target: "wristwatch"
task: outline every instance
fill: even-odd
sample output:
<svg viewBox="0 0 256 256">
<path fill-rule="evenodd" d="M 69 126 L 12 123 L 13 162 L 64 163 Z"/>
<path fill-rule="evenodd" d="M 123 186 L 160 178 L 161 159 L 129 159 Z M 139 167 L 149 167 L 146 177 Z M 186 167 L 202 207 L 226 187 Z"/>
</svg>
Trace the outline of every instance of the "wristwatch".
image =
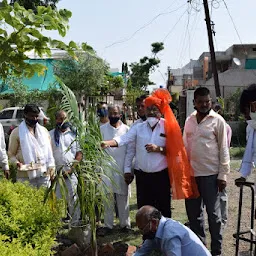
<svg viewBox="0 0 256 256">
<path fill-rule="evenodd" d="M 164 152 L 164 148 L 163 147 L 159 147 L 159 149 L 161 153 Z"/>
</svg>

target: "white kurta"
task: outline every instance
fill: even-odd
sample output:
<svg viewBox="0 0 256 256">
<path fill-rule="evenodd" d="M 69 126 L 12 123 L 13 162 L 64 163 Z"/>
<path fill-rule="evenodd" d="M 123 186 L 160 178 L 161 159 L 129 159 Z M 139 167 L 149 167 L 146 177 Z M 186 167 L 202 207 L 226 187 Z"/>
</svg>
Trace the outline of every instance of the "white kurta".
<svg viewBox="0 0 256 256">
<path fill-rule="evenodd" d="M 55 142 L 54 133 L 55 129 L 54 129 L 50 131 L 50 134 L 52 142 L 53 154 L 57 168 L 58 169 L 62 167 L 63 167 L 63 172 L 70 170 L 72 164 L 75 158 L 77 152 L 80 151 L 76 141 L 76 136 L 70 129 L 66 129 L 68 130 L 60 133 L 59 144 L 59 146 L 56 146 Z"/>
<path fill-rule="evenodd" d="M 124 174 L 124 166 L 126 154 L 126 153 L 130 154 L 128 150 L 129 146 L 127 145 L 123 145 L 125 146 L 111 148 L 107 148 L 106 150 L 113 158 L 114 159 L 114 163 L 108 163 L 111 167 L 107 170 L 105 170 L 107 175 L 111 177 L 113 179 L 114 183 L 109 180 L 111 179 L 108 179 L 104 178 L 103 181 L 111 188 L 112 188 L 114 193 L 122 195 L 127 195 L 128 193 L 128 186 L 125 182 L 123 174 Z M 116 128 L 111 125 L 108 123 L 100 127 L 103 139 L 104 140 L 110 140 L 117 136 L 120 136 L 128 132 L 129 128 L 128 126 L 122 123 L 119 127 Z"/>
</svg>

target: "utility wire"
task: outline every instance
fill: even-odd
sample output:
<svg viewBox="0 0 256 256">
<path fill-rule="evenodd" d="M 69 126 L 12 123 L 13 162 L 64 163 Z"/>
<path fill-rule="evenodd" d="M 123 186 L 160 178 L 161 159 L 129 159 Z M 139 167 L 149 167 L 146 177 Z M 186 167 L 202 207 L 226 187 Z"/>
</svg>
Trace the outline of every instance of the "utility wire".
<svg viewBox="0 0 256 256">
<path fill-rule="evenodd" d="M 240 42 L 240 44 L 242 45 L 244 52 L 245 57 L 247 54 L 246 48 L 245 47 L 241 39 L 240 35 L 236 26 L 233 18 L 225 1 L 226 0 L 222 0 L 224 4 L 230 18 L 232 22 L 238 38 Z M 254 76 L 256 76 L 256 71 L 253 69 L 251 69 L 253 73 Z"/>
<path fill-rule="evenodd" d="M 223 2 L 230 18 L 231 20 L 237 35 L 241 44 L 243 45 L 242 41 L 237 28 L 233 19 L 230 12 L 228 7 L 225 1 L 226 0 L 223 0 Z"/>
<path fill-rule="evenodd" d="M 115 42 L 105 47 L 105 48 L 109 48 L 117 44 L 123 43 L 128 41 L 132 39 L 136 34 L 150 25 L 157 19 L 161 16 L 170 14 L 177 11 L 186 5 L 186 3 L 182 5 L 171 11 L 164 12 L 160 13 L 154 17 L 148 22 L 138 29 L 133 33 L 132 32 L 131 36 L 125 39 L 118 41 Z M 170 6 L 166 9 L 168 9 L 172 6 Z"/>
<path fill-rule="evenodd" d="M 200 16 L 202 12 L 197 9 L 196 9 L 192 7 L 189 14 L 188 18 L 187 29 L 188 40 L 186 42 L 184 41 L 185 44 L 184 45 L 185 48 L 183 50 L 183 47 L 180 55 L 179 62 L 177 62 L 181 65 L 182 60 L 183 62 L 185 52 L 188 50 L 189 59 L 191 59 L 191 45 L 193 38 L 194 38 L 198 23 L 199 19 Z M 192 14 L 192 10 L 195 10 L 195 14 L 194 15 Z M 192 16 L 195 16 L 192 22 L 191 18 Z M 189 24 L 193 26 L 188 27 Z"/>
<path fill-rule="evenodd" d="M 189 37 L 189 29 L 190 19 L 191 11 L 192 7 L 190 5 L 190 9 L 189 11 L 189 7 L 188 5 L 187 12 L 188 16 L 186 25 L 185 30 L 184 37 L 180 53 L 179 59 L 179 63 L 181 66 L 181 61 L 184 51 L 183 53 L 186 43 L 187 34 Z"/>
<path fill-rule="evenodd" d="M 184 16 L 187 11 L 188 10 L 185 10 L 174 25 L 169 31 L 163 39 L 162 42 L 165 42 L 166 40 L 173 31 L 174 30 L 176 26 L 179 22 L 183 16 Z"/>
</svg>

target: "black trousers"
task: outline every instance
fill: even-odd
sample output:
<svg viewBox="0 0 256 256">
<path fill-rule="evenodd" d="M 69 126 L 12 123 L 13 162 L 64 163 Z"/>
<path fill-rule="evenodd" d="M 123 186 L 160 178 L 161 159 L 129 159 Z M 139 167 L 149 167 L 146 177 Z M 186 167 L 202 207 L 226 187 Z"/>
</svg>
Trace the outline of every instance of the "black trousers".
<svg viewBox="0 0 256 256">
<path fill-rule="evenodd" d="M 161 212 L 163 216 L 171 218 L 171 201 L 170 182 L 169 180 L 168 169 L 161 170 L 163 171 L 152 173 L 147 173 L 140 170 L 134 170 L 136 178 L 137 199 L 137 203 L 138 209 L 145 205 L 150 205 L 156 208 Z"/>
</svg>

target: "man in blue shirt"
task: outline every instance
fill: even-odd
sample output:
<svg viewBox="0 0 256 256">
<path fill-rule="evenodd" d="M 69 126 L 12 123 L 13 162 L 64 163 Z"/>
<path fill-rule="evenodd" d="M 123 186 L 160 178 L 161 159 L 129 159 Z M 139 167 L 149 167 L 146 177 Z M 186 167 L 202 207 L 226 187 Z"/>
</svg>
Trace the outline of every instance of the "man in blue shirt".
<svg viewBox="0 0 256 256">
<path fill-rule="evenodd" d="M 206 248 L 198 237 L 192 231 L 182 224 L 178 222 L 168 218 L 163 217 L 161 213 L 155 208 L 151 206 L 144 206 L 139 209 L 136 215 L 136 223 L 143 235 L 143 240 L 145 240 L 143 244 L 133 256 L 139 256 L 148 255 L 154 250 L 160 250 L 163 255 L 168 256 L 211 256 L 210 252 Z"/>
</svg>

